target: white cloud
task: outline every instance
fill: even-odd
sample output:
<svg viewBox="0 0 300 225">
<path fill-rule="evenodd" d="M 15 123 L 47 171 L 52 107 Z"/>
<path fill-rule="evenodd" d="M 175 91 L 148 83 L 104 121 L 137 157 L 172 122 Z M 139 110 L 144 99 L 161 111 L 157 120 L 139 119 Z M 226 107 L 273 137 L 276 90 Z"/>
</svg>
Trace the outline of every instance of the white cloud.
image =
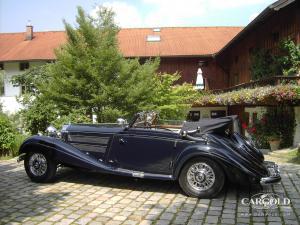
<svg viewBox="0 0 300 225">
<path fill-rule="evenodd" d="M 142 0 L 141 3 L 146 10 L 143 15 L 140 9 L 130 1 L 127 2 L 119 0 L 107 1 L 102 4 L 102 5 L 113 9 L 116 14 L 115 19 L 119 26 L 124 27 L 152 27 L 175 26 L 185 26 L 199 20 L 199 25 L 202 18 L 210 13 L 217 13 L 223 10 L 228 10 L 232 9 L 237 10 L 239 8 L 262 4 L 269 4 L 272 0 L 209 0 L 211 1 L 203 0 Z M 91 13 L 91 15 L 95 15 L 98 8 L 96 7 Z M 249 20 L 254 18 L 258 14 L 254 14 L 250 16 Z"/>
<path fill-rule="evenodd" d="M 251 14 L 249 17 L 249 22 L 250 22 L 256 18 L 256 17 L 260 14 L 256 12 L 256 13 Z"/>
<path fill-rule="evenodd" d="M 222 9 L 235 8 L 244 7 L 248 6 L 261 4 L 263 3 L 270 2 L 270 0 L 209 0 L 211 1 L 207 1 L 209 7 L 217 9 Z M 274 0 L 271 0 L 272 1 Z"/>
<path fill-rule="evenodd" d="M 144 0 L 144 4 L 145 3 L 151 6 L 154 10 L 150 11 L 146 16 L 144 21 L 147 26 L 175 26 L 182 25 L 186 24 L 189 20 L 202 17 L 205 13 L 205 0 L 162 0 L 164 1 L 158 0 Z"/>
<path fill-rule="evenodd" d="M 136 7 L 125 2 L 115 1 L 111 2 L 105 2 L 102 4 L 104 7 L 111 8 L 115 13 L 115 20 L 117 24 L 121 27 L 140 27 L 143 25 L 143 21 L 141 16 Z M 93 16 L 97 16 L 97 12 L 99 9 L 99 5 L 92 10 L 90 14 Z"/>
</svg>

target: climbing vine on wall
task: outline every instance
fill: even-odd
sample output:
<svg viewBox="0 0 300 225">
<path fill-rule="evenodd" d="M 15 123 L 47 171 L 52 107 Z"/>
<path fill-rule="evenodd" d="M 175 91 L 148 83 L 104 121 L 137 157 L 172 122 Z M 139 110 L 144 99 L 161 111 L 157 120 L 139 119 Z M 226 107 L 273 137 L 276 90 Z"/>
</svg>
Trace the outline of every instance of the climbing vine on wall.
<svg viewBox="0 0 300 225">
<path fill-rule="evenodd" d="M 253 80 L 257 80 L 268 77 L 278 75 L 294 75 L 300 73 L 300 45 L 295 44 L 295 42 L 288 38 L 288 39 L 281 41 L 278 46 L 278 53 L 274 54 L 268 49 L 258 48 L 253 51 L 251 55 L 251 64 L 250 69 Z"/>
</svg>

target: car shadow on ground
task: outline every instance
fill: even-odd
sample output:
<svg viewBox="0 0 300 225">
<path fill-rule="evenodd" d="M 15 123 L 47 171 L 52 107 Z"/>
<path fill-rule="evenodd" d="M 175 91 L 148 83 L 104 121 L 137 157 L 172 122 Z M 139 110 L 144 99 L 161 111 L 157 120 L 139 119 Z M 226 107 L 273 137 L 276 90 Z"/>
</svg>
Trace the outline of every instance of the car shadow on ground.
<svg viewBox="0 0 300 225">
<path fill-rule="evenodd" d="M 138 191 L 158 192 L 168 194 L 178 194 L 185 195 L 181 189 L 177 181 L 169 181 L 150 179 L 144 179 L 128 177 L 121 176 L 87 171 L 75 168 L 62 168 L 56 177 L 55 182 L 70 182 L 74 183 L 90 185 L 107 187 L 109 188 L 126 189 Z M 242 186 L 226 181 L 223 190 L 214 198 L 221 198 L 225 196 L 233 190 L 239 190 L 240 195 L 249 197 L 250 193 L 254 193 L 259 192 L 263 190 L 261 186 L 257 185 L 248 185 Z"/>
</svg>

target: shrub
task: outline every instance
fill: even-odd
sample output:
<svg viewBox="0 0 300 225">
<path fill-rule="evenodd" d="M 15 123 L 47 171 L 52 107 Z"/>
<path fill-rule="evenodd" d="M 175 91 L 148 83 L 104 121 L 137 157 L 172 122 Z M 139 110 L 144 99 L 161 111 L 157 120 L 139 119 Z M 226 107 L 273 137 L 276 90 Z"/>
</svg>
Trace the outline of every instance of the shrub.
<svg viewBox="0 0 300 225">
<path fill-rule="evenodd" d="M 268 141 L 275 137 L 280 139 L 281 141 L 280 147 L 283 148 L 289 147 L 293 145 L 294 133 L 295 128 L 296 124 L 295 121 L 295 117 L 293 107 L 286 106 L 282 106 L 278 107 L 268 107 L 266 113 L 262 117 L 262 119 L 253 122 L 253 124 L 249 127 L 245 125 L 242 127 L 247 130 L 252 137 L 258 146 L 264 148 L 268 145 Z M 280 120 L 282 122 L 276 122 Z"/>
<path fill-rule="evenodd" d="M 268 86 L 252 88 L 247 88 L 239 90 L 235 90 L 230 92 L 226 92 L 217 94 L 209 94 L 201 96 L 198 100 L 194 102 L 193 106 L 214 105 L 240 105 L 244 104 L 251 105 L 259 104 L 264 105 L 281 105 L 285 104 L 292 105 L 298 105 L 300 101 L 300 89 L 299 85 L 285 84 L 287 85 Z"/>
<path fill-rule="evenodd" d="M 1 113 L 0 114 L 0 155 L 9 155 L 11 149 L 13 148 L 15 140 L 15 137 L 17 133 L 16 129 L 13 126 L 13 125 L 9 119 L 5 114 Z"/>
<path fill-rule="evenodd" d="M 16 133 L 13 144 L 9 152 L 9 155 L 13 157 L 14 157 L 18 156 L 19 152 L 19 149 L 24 140 L 28 137 L 27 135 L 17 134 Z"/>
</svg>

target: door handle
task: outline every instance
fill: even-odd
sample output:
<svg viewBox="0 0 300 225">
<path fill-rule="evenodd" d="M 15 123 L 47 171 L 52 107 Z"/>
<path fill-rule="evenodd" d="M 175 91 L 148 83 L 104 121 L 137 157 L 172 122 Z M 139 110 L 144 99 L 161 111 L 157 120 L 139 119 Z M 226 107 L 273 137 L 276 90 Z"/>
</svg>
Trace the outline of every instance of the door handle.
<svg viewBox="0 0 300 225">
<path fill-rule="evenodd" d="M 119 141 L 120 144 L 125 144 L 126 142 L 127 141 L 122 138 L 120 138 Z"/>
</svg>

